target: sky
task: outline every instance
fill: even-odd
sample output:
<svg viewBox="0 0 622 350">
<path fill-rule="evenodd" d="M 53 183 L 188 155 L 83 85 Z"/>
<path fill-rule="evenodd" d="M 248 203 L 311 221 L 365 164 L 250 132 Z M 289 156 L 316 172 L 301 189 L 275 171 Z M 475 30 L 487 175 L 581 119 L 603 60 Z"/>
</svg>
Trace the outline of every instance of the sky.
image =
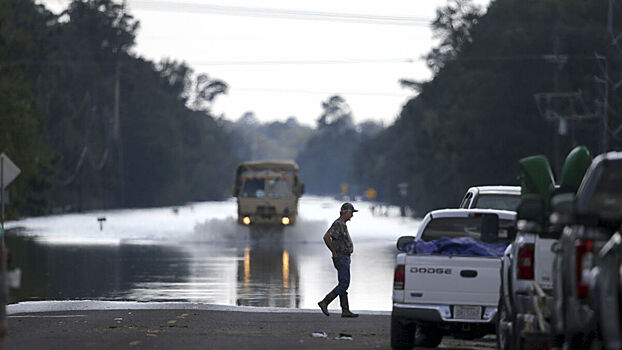
<svg viewBox="0 0 622 350">
<path fill-rule="evenodd" d="M 158 62 L 164 57 L 184 61 L 197 73 L 204 73 L 213 78 L 225 81 L 229 86 L 228 94 L 217 97 L 212 109 L 213 114 L 235 121 L 246 112 L 252 111 L 260 122 L 283 121 L 292 116 L 302 123 L 313 127 L 322 112 L 321 103 L 337 93 L 350 105 L 355 123 L 373 119 L 388 126 L 395 120 L 405 102 L 414 96 L 414 90 L 401 87 L 399 79 L 428 80 L 433 76 L 423 58 L 435 44 L 430 25 L 438 7 L 446 5 L 447 0 L 394 0 L 372 1 L 342 0 L 265 0 L 260 2 L 247 0 L 126 0 L 127 11 L 140 21 L 134 54 Z M 64 10 L 70 0 L 38 0 L 54 12 Z M 490 0 L 474 0 L 476 4 L 486 7 Z"/>
</svg>

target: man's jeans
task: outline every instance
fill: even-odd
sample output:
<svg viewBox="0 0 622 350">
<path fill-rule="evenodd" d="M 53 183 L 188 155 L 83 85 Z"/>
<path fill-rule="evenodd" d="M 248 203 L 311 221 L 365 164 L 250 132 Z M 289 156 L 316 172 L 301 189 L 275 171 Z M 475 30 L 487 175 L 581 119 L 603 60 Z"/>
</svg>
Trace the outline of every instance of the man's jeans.
<svg viewBox="0 0 622 350">
<path fill-rule="evenodd" d="M 341 296 L 347 296 L 347 290 L 349 286 L 350 282 L 350 265 L 351 261 L 350 256 L 341 255 L 337 255 L 337 257 L 333 259 L 333 264 L 337 270 L 338 276 L 338 285 L 332 291 L 336 293 Z"/>
</svg>

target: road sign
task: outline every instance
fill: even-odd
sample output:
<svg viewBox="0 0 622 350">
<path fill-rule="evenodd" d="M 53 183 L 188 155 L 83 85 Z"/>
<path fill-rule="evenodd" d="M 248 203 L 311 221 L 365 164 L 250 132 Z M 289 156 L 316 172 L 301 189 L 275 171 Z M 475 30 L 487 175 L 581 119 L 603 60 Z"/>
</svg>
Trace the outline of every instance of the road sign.
<svg viewBox="0 0 622 350">
<path fill-rule="evenodd" d="M 401 196 L 405 198 L 408 192 L 408 184 L 407 182 L 403 182 L 398 184 L 398 188 Z"/>
<path fill-rule="evenodd" d="M 348 193 L 349 186 L 348 183 L 342 183 L 341 186 L 341 194 L 343 195 L 347 195 Z"/>
<path fill-rule="evenodd" d="M 10 158 L 3 153 L 0 153 L 0 175 L 1 173 L 0 183 L 3 190 L 7 186 L 18 176 L 21 171 L 11 160 Z"/>
<path fill-rule="evenodd" d="M 368 188 L 366 192 L 366 196 L 368 200 L 374 200 L 376 198 L 377 194 L 376 190 L 372 188 Z"/>
</svg>

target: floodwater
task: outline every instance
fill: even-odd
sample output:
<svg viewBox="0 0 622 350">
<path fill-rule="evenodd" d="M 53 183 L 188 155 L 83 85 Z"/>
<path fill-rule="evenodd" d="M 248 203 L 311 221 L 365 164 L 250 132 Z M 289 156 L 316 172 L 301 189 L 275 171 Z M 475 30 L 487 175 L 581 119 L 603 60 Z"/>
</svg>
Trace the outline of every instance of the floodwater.
<svg viewBox="0 0 622 350">
<path fill-rule="evenodd" d="M 299 217 L 295 226 L 286 228 L 283 232 L 264 232 L 251 238 L 249 229 L 235 223 L 236 200 L 197 203 L 176 207 L 106 211 L 32 218 L 7 223 L 6 244 L 13 256 L 12 263 L 22 270 L 20 287 L 10 289 L 10 302 L 37 300 L 120 300 L 143 301 L 186 301 L 210 304 L 302 308 L 317 308 L 317 302 L 337 284 L 336 272 L 322 238 L 332 221 L 337 218 L 341 203 L 330 198 L 306 196 L 299 202 Z M 350 305 L 355 310 L 387 311 L 391 309 L 392 285 L 396 240 L 400 235 L 414 234 L 419 224 L 418 220 L 400 217 L 398 208 L 392 207 L 373 211 L 369 202 L 353 202 L 359 210 L 348 224 L 355 248 L 351 265 Z M 105 218 L 100 229 L 98 218 Z"/>
</svg>

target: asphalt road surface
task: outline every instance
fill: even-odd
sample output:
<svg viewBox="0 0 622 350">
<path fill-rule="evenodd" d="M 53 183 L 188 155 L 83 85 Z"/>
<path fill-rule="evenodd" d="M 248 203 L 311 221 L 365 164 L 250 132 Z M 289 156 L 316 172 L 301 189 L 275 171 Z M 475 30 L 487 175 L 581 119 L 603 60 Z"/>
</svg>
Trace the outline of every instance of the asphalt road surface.
<svg viewBox="0 0 622 350">
<path fill-rule="evenodd" d="M 8 333 L 4 343 L 4 349 L 234 349 L 238 350 L 249 349 L 389 349 L 390 314 L 364 313 L 357 319 L 343 319 L 336 310 L 329 318 L 314 310 L 296 310 L 288 309 L 279 311 L 263 308 L 234 308 L 225 310 L 202 304 L 183 303 L 177 304 L 163 304 L 164 308 L 158 308 L 158 304 L 149 303 L 150 309 L 135 308 L 135 303 L 129 308 L 118 307 L 107 310 L 99 310 L 71 307 L 64 311 L 54 308 L 50 311 L 20 312 L 24 310 L 9 309 Z M 446 337 L 438 348 L 447 349 L 490 349 L 495 347 L 494 336 L 474 341 L 464 341 Z"/>
</svg>

